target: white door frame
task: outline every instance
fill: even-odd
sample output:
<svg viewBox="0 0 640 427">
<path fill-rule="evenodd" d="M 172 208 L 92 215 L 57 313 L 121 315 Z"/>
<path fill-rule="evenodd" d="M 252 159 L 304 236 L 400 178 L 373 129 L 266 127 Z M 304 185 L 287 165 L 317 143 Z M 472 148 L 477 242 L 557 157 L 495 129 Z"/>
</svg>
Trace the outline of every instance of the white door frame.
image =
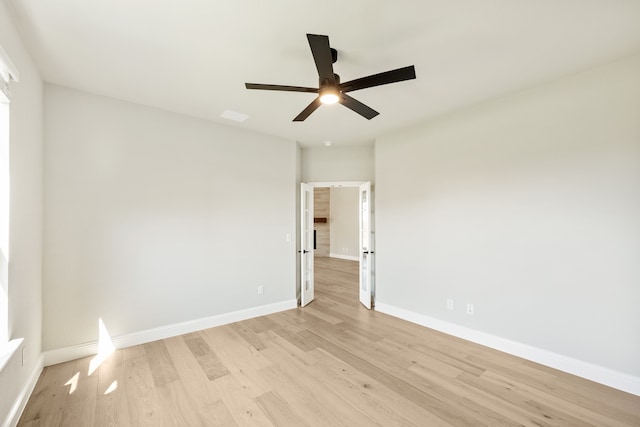
<svg viewBox="0 0 640 427">
<path fill-rule="evenodd" d="M 359 295 L 360 302 L 368 309 L 372 309 L 373 289 L 373 278 L 374 248 L 373 246 L 374 240 L 372 219 L 373 213 L 373 209 L 371 183 L 367 182 L 359 186 L 359 195 L 358 199 L 359 217 Z"/>
<path fill-rule="evenodd" d="M 300 251 L 301 290 L 299 303 L 302 308 L 314 300 L 314 249 L 313 245 L 314 225 L 314 187 L 306 183 L 301 183 L 300 204 L 301 226 L 299 231 Z"/>
<path fill-rule="evenodd" d="M 315 188 L 348 187 L 360 188 L 362 184 L 365 184 L 372 181 L 318 181 L 316 182 L 302 182 Z M 372 284 L 371 290 L 372 294 L 372 302 L 376 301 L 375 300 L 375 286 Z M 373 228 L 375 211 L 372 208 L 371 219 L 371 224 Z M 373 195 L 373 184 L 371 184 L 371 192 Z M 359 264 L 359 273 L 361 267 Z M 375 268 L 373 264 L 371 268 Z M 358 199 L 357 203 L 360 204 Z M 372 200 L 376 200 L 373 197 Z M 297 239 L 300 241 L 300 238 Z"/>
</svg>

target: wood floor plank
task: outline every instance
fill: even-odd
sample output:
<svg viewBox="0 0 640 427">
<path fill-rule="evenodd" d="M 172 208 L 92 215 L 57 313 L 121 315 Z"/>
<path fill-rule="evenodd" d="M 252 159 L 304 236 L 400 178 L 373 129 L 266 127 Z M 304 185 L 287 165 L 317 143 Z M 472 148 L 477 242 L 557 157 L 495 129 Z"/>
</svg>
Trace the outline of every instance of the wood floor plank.
<svg viewBox="0 0 640 427">
<path fill-rule="evenodd" d="M 305 308 L 304 311 L 305 313 L 314 315 L 314 316 L 331 324 L 335 325 L 343 323 L 343 319 L 341 319 L 326 312 L 315 308 L 314 305 L 310 305 L 310 306 Z"/>
<path fill-rule="evenodd" d="M 262 369 L 260 372 L 266 380 L 275 385 L 274 387 L 278 392 L 289 404 L 298 417 L 302 417 L 311 426 L 316 427 L 331 426 L 346 427 L 369 424 L 363 423 L 358 411 L 349 411 L 334 393 L 321 393 L 316 389 L 309 393 L 309 384 L 304 384 L 294 379 L 295 374 L 288 369 L 275 365 Z M 348 416 L 344 417 L 345 411 Z M 337 401 L 338 406 L 334 405 Z"/>
<path fill-rule="evenodd" d="M 21 427 L 98 426 L 267 426 L 457 426 L 587 426 L 640 427 L 640 397 L 623 392 L 362 307 L 358 299 L 358 262 L 323 258 L 316 261 L 316 300 L 308 306 L 119 350 L 104 360 L 95 372 L 89 372 L 90 357 L 44 368 L 17 426 Z"/>
<path fill-rule="evenodd" d="M 467 400 L 475 403 L 475 406 L 483 407 L 502 414 L 508 419 L 519 425 L 532 425 L 545 426 L 550 425 L 549 420 L 540 415 L 528 411 L 521 406 L 516 405 L 495 395 L 470 385 L 457 379 L 452 380 L 452 378 L 437 371 L 431 370 L 417 364 L 409 368 L 411 372 L 424 378 L 429 382 L 434 384 L 460 396 L 461 400 Z"/>
<path fill-rule="evenodd" d="M 67 397 L 60 422 L 60 426 L 75 426 L 94 425 L 98 383 L 98 379 L 97 375 L 88 375 L 91 357 L 79 359 L 74 362 L 75 379 L 71 383 L 68 397 Z"/>
<path fill-rule="evenodd" d="M 257 403 L 275 426 L 287 426 L 308 427 L 309 425 L 305 422 L 303 417 L 298 416 L 287 402 L 275 392 L 271 391 L 259 396 L 255 399 Z"/>
<path fill-rule="evenodd" d="M 52 427 L 61 426 L 62 415 L 62 411 L 58 411 L 53 413 L 46 415 L 40 418 L 34 419 L 29 421 L 23 420 L 17 425 L 23 427 Z"/>
<path fill-rule="evenodd" d="M 261 378 L 257 376 L 256 371 L 273 363 L 262 352 L 256 349 L 235 332 L 233 328 L 227 327 L 221 327 L 214 330 L 203 331 L 203 335 L 208 343 L 213 347 L 213 343 L 217 344 L 216 352 L 221 362 L 230 373 L 233 378 L 234 383 L 238 383 L 249 397 L 253 398 L 270 390 L 268 384 L 264 383 Z"/>
<path fill-rule="evenodd" d="M 133 359 L 139 357 L 144 357 L 146 354 L 144 347 L 144 345 L 134 345 L 136 346 L 127 347 L 120 350 L 118 351 L 122 353 L 122 356 L 123 360 L 128 360 Z"/>
<path fill-rule="evenodd" d="M 317 362 L 315 347 L 309 350 L 303 350 L 301 349 L 293 343 L 283 338 L 278 334 L 271 332 L 269 336 L 269 347 L 263 351 L 264 355 L 271 360 L 273 364 L 287 364 L 293 359 L 297 359 L 304 364 L 313 364 Z"/>
<path fill-rule="evenodd" d="M 222 363 L 216 354 L 207 343 L 200 333 L 191 333 L 183 336 L 185 344 L 189 349 L 202 369 L 203 372 L 209 380 L 213 380 L 229 374 L 230 372 L 226 366 Z"/>
<path fill-rule="evenodd" d="M 562 375 L 555 381 L 551 390 L 548 390 L 549 395 L 556 397 L 560 399 L 578 403 L 583 406 L 590 408 L 613 419 L 618 419 L 629 425 L 640 426 L 640 415 L 638 397 L 603 385 L 594 383 L 574 376 Z"/>
<path fill-rule="evenodd" d="M 129 418 L 133 426 L 157 426 L 162 425 L 162 420 L 161 409 L 156 395 L 155 384 L 149 363 L 145 356 L 140 356 L 125 360 L 125 368 L 127 373 L 125 386 L 127 390 Z"/>
<path fill-rule="evenodd" d="M 124 370 L 124 365 L 123 352 L 114 352 L 103 360 L 96 369 L 94 373 L 98 378 L 98 397 L 105 394 L 105 393 L 112 385 L 116 381 L 122 383 L 125 377 Z"/>
<path fill-rule="evenodd" d="M 327 385 L 344 400 L 349 402 L 385 426 L 419 426 L 427 424 L 431 426 L 450 426 L 450 424 L 414 404 L 403 399 L 397 394 L 377 381 L 329 354 L 324 353 L 328 356 L 316 364 L 307 368 L 314 377 Z M 316 351 L 323 352 L 322 348 Z"/>
<path fill-rule="evenodd" d="M 96 409 L 95 419 L 100 421 L 101 425 L 117 427 L 128 427 L 132 425 L 129 417 L 126 387 L 126 378 L 124 358 L 124 352 L 115 352 L 104 360 L 95 373 L 98 377 Z"/>
<path fill-rule="evenodd" d="M 126 394 L 121 391 L 118 393 L 110 393 L 97 399 L 95 413 L 95 420 L 101 420 L 100 425 L 103 425 L 112 427 L 127 427 L 132 426 L 129 415 L 128 406 L 126 399 Z"/>
<path fill-rule="evenodd" d="M 300 332 L 304 331 L 304 328 L 299 328 L 296 324 L 287 326 L 282 324 L 280 326 L 272 331 L 284 339 L 291 343 L 303 351 L 308 351 L 316 348 L 315 343 L 304 339 L 300 334 Z M 277 322 L 287 323 L 285 322 L 289 321 L 285 318 L 279 319 L 274 316 Z"/>
<path fill-rule="evenodd" d="M 257 334 L 271 330 L 276 329 L 277 325 L 271 318 L 270 316 L 260 316 L 252 319 L 248 319 L 242 322 L 244 324 L 254 331 Z"/>
<path fill-rule="evenodd" d="M 178 380 L 179 376 L 175 369 L 173 362 L 168 352 L 164 341 L 161 340 L 148 343 L 143 345 L 147 359 L 155 385 L 160 386 L 172 381 Z"/>
<path fill-rule="evenodd" d="M 159 405 L 163 408 L 163 424 L 167 426 L 184 426 L 205 427 L 209 425 L 206 418 L 207 410 L 201 410 L 194 400 L 190 399 L 190 396 L 183 385 L 182 381 L 176 380 L 177 381 L 168 382 L 156 387 Z"/>
<path fill-rule="evenodd" d="M 227 375 L 211 382 L 212 385 L 222 397 L 221 399 L 229 410 L 233 418 L 238 425 L 250 427 L 254 426 L 265 427 L 274 427 L 274 425 L 258 405 L 252 397 L 244 393 L 244 387 L 236 379 L 233 375 Z"/>
<path fill-rule="evenodd" d="M 237 427 L 238 425 L 231 413 L 222 400 L 220 400 L 207 407 L 208 413 L 208 419 L 209 423 L 208 426 L 219 427 Z"/>
<path fill-rule="evenodd" d="M 215 392 L 210 387 L 210 381 L 201 365 L 196 359 L 196 357 L 186 343 L 184 338 L 187 336 L 180 336 L 171 338 L 165 340 L 169 354 L 174 362 L 174 366 L 182 382 L 186 385 L 185 392 L 190 399 L 199 407 L 211 407 L 220 401 L 221 396 Z"/>
<path fill-rule="evenodd" d="M 266 348 L 265 344 L 262 342 L 258 336 L 248 324 L 248 322 L 239 322 L 230 325 L 231 328 L 241 337 L 254 348 L 259 351 Z"/>
<path fill-rule="evenodd" d="M 517 379 L 509 377 L 505 374 L 492 371 L 486 371 L 480 378 L 481 381 L 487 381 L 496 384 L 501 384 L 505 387 L 516 388 L 520 393 L 528 396 L 542 407 L 548 408 L 549 412 L 556 405 L 558 399 L 543 391 L 537 389 L 535 386 L 521 382 Z M 563 401 L 562 408 L 558 410 L 564 419 L 570 419 L 578 424 L 597 426 L 607 424 L 613 427 L 626 425 L 623 421 L 609 420 L 606 415 L 600 414 L 585 406 L 573 402 Z"/>
<path fill-rule="evenodd" d="M 259 369 L 271 363 L 268 359 L 261 355 L 260 351 L 256 349 L 233 330 L 232 326 L 226 325 L 219 327 L 205 330 L 201 332 L 205 340 L 210 346 L 225 366 L 230 370 L 234 366 L 240 369 L 248 366 L 254 369 Z"/>
<path fill-rule="evenodd" d="M 447 365 L 462 372 L 467 372 L 479 376 L 486 370 L 481 364 L 475 364 L 467 360 L 464 356 L 453 353 L 447 353 L 446 350 L 439 348 L 418 344 L 407 347 L 415 350 L 424 356 L 420 359 L 426 361 L 431 366 L 443 364 Z"/>
<path fill-rule="evenodd" d="M 552 425 L 587 426 L 592 425 L 572 416 L 565 411 L 563 402 L 559 401 L 551 405 L 547 405 L 539 401 L 524 390 L 522 390 L 510 384 L 509 380 L 504 381 L 495 379 L 492 380 L 490 375 L 484 378 L 471 375 L 464 373 L 459 378 L 459 380 L 485 391 L 522 409 L 531 414 L 538 419 L 542 419 L 547 421 L 541 425 Z"/>
</svg>

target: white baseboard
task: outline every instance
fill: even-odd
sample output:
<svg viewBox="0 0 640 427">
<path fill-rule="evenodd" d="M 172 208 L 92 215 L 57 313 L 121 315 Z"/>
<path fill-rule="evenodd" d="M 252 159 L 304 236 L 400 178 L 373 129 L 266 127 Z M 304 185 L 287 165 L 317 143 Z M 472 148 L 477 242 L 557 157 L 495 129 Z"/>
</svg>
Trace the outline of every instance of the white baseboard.
<svg viewBox="0 0 640 427">
<path fill-rule="evenodd" d="M 42 354 L 37 361 L 35 366 L 25 385 L 14 403 L 2 425 L 2 427 L 15 427 L 18 423 L 21 416 L 42 372 L 44 366 L 43 359 L 44 359 Z"/>
<path fill-rule="evenodd" d="M 282 311 L 297 308 L 297 300 L 290 300 L 277 303 L 260 306 L 247 309 L 179 323 L 151 329 L 115 337 L 112 337 L 113 346 L 117 349 L 146 343 L 197 331 Z M 88 356 L 98 354 L 98 341 L 91 342 L 44 352 L 44 367 Z"/>
<path fill-rule="evenodd" d="M 329 257 L 334 258 L 347 260 L 354 261 L 359 261 L 359 257 L 355 256 L 345 255 L 331 253 L 330 252 Z"/>
<path fill-rule="evenodd" d="M 640 378 L 587 362 L 517 342 L 497 336 L 475 330 L 438 319 L 406 310 L 380 302 L 376 302 L 375 309 L 383 313 L 396 317 L 445 333 L 544 365 L 596 382 L 633 394 L 640 396 Z"/>
</svg>

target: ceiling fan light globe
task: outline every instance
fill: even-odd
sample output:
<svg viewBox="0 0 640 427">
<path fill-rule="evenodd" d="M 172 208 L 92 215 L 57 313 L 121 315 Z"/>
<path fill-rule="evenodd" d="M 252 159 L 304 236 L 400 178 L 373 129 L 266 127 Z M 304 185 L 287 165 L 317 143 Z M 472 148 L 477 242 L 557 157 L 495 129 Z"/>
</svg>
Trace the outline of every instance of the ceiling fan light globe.
<svg viewBox="0 0 640 427">
<path fill-rule="evenodd" d="M 330 92 L 328 93 L 322 94 L 320 97 L 320 102 L 324 104 L 334 104 L 338 102 L 339 98 L 337 94 Z"/>
</svg>

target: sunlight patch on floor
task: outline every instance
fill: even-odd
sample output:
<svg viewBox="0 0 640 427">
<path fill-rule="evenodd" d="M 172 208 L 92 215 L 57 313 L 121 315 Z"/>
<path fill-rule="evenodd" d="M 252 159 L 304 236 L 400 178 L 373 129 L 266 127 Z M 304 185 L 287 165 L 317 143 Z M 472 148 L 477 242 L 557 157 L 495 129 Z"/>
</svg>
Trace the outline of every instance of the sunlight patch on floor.
<svg viewBox="0 0 640 427">
<path fill-rule="evenodd" d="M 116 380 L 114 380 L 104 393 L 104 395 L 107 395 L 111 393 L 117 389 L 118 387 L 118 381 Z"/>
<path fill-rule="evenodd" d="M 70 386 L 69 390 L 69 394 L 73 394 L 77 388 L 80 374 L 80 372 L 78 372 L 66 383 L 64 384 Z"/>
</svg>

